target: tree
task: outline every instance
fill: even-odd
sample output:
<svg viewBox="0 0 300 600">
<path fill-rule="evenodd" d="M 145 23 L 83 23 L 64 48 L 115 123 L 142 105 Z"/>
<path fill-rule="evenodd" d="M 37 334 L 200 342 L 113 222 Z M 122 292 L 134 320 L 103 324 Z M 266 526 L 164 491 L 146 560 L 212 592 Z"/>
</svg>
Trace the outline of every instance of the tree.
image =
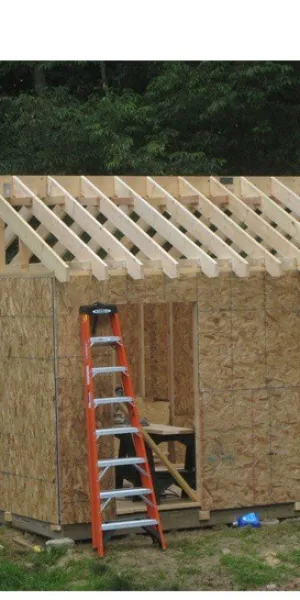
<svg viewBox="0 0 300 600">
<path fill-rule="evenodd" d="M 0 168 L 3 173 L 64 173 L 209 174 L 281 174 L 298 172 L 300 140 L 299 121 L 299 104 L 300 62 L 210 62 L 111 62 L 103 61 L 45 62 L 0 62 Z"/>
</svg>

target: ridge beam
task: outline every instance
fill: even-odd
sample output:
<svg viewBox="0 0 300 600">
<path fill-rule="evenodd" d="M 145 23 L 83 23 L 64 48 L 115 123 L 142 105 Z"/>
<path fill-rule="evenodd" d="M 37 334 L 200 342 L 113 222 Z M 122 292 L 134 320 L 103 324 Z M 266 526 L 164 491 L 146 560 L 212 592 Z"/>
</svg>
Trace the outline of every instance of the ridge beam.
<svg viewBox="0 0 300 600">
<path fill-rule="evenodd" d="M 243 251 L 247 253 L 249 259 L 252 259 L 265 262 L 265 249 L 244 230 L 240 227 L 228 216 L 199 190 L 195 187 L 186 179 L 182 177 L 179 177 L 179 184 L 182 192 L 186 191 L 197 193 L 198 199 L 198 209 L 208 221 L 215 225 L 224 234 L 230 239 Z M 275 259 L 274 261 L 273 269 L 271 264 L 270 269 L 271 269 L 270 273 L 275 276 L 280 274 L 281 265 L 277 259 L 271 255 L 270 256 Z"/>
<path fill-rule="evenodd" d="M 69 228 L 66 224 L 57 217 L 53 211 L 49 208 L 17 177 L 13 176 L 12 180 L 13 184 L 14 193 L 16 197 L 21 197 L 30 195 L 32 198 L 32 210 L 34 215 L 58 240 L 62 242 L 67 249 L 74 255 L 79 262 L 85 262 L 89 263 L 91 270 L 97 279 L 102 280 L 108 278 L 108 265 L 101 259 L 76 235 Z"/>
<path fill-rule="evenodd" d="M 118 229 L 127 237 L 151 260 L 161 260 L 163 271 L 171 278 L 175 278 L 179 276 L 179 263 L 172 257 L 148 235 L 113 202 L 85 176 L 81 176 L 81 194 L 86 198 L 98 196 L 99 202 L 99 209 L 104 216 Z"/>
<path fill-rule="evenodd" d="M 265 242 L 278 249 L 278 242 L 282 252 L 282 248 L 280 245 L 281 238 L 287 242 L 287 240 L 277 232 L 267 223 L 262 219 L 249 207 L 232 192 L 217 180 L 213 177 L 210 177 L 210 193 L 212 197 L 221 192 L 228 194 L 229 204 L 229 208 L 236 217 L 242 222 L 246 223 L 254 233 L 261 237 Z M 281 276 L 283 267 L 280 260 L 255 240 L 251 239 L 256 242 L 264 256 L 266 268 L 269 273 L 274 276 Z M 293 246 L 287 243 L 289 252 Z"/>
<path fill-rule="evenodd" d="M 216 260 L 212 259 L 205 251 L 200 248 L 186 236 L 175 226 L 171 223 L 156 209 L 152 206 L 119 177 L 114 177 L 115 187 L 115 192 L 116 196 L 125 196 L 132 197 L 134 202 L 134 209 L 140 216 L 145 221 L 152 227 L 187 258 L 197 260 L 203 272 L 209 277 L 217 277 L 219 270 Z"/>
<path fill-rule="evenodd" d="M 279 206 L 262 191 L 253 184 L 250 180 L 245 177 L 241 177 L 241 195 L 249 196 L 260 195 L 261 201 L 261 211 L 274 222 L 293 239 L 298 243 L 300 242 L 300 223 L 297 221 L 282 208 Z"/>
<path fill-rule="evenodd" d="M 181 225 L 194 237 L 206 245 L 211 252 L 221 259 L 229 259 L 229 262 L 232 266 L 233 271 L 240 277 L 247 277 L 249 274 L 249 266 L 246 260 L 239 255 L 236 251 L 227 244 L 217 235 L 198 219 L 184 206 L 173 197 L 166 189 L 161 186 L 151 177 L 147 177 L 147 192 L 150 199 L 153 193 L 159 191 L 163 194 L 168 211 L 177 223 Z"/>
<path fill-rule="evenodd" d="M 50 197 L 55 198 L 57 192 L 63 195 L 65 200 L 64 207 L 67 213 L 80 227 L 84 231 L 88 233 L 98 246 L 98 250 L 102 247 L 111 257 L 126 268 L 133 279 L 140 279 L 144 278 L 142 262 L 138 259 L 116 238 L 98 222 L 96 218 L 90 213 L 58 182 L 53 178 L 48 175 L 47 182 L 47 192 Z"/>
<path fill-rule="evenodd" d="M 300 196 L 290 188 L 284 184 L 277 178 L 271 176 L 271 195 L 284 205 L 295 214 L 300 218 Z"/>
<path fill-rule="evenodd" d="M 27 248 L 40 259 L 41 263 L 55 275 L 60 282 L 68 281 L 69 277 L 69 267 L 36 232 L 18 212 L 0 195 L 0 215 L 2 219 L 11 229 Z"/>
</svg>

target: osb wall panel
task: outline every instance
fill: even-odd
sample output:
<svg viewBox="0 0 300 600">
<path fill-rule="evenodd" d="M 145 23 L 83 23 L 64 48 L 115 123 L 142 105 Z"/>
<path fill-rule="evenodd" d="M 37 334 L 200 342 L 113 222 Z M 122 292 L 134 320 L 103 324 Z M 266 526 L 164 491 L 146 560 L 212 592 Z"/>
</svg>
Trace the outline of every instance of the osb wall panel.
<svg viewBox="0 0 300 600">
<path fill-rule="evenodd" d="M 129 304 L 119 306 L 119 312 L 124 342 L 130 371 L 133 381 L 135 392 L 138 396 L 141 392 L 141 315 L 140 304 Z"/>
<path fill-rule="evenodd" d="M 174 362 L 173 366 L 174 372 L 174 413 L 175 417 L 179 416 L 194 417 L 194 402 L 195 392 L 194 388 L 193 337 L 193 313 L 194 307 L 193 303 L 181 303 L 174 302 L 172 308 L 173 330 L 173 352 Z"/>
<path fill-rule="evenodd" d="M 144 309 L 144 336 L 145 358 L 145 391 L 146 397 L 152 397 L 154 401 L 168 401 L 168 308 L 168 304 L 145 304 Z"/>
<path fill-rule="evenodd" d="M 17 277 L 13 278 L 3 277 L 1 281 L 0 294 L 0 356 L 1 360 L 0 381 L 0 509 L 9 511 L 22 516 L 57 523 L 57 497 L 55 435 L 55 388 L 54 365 L 53 312 L 53 282 L 52 278 Z"/>
<path fill-rule="evenodd" d="M 229 274 L 214 280 L 198 279 L 199 382 L 200 404 L 198 474 L 203 508 L 216 509 L 296 501 L 300 496 L 299 440 L 300 426 L 300 378 L 299 374 L 300 354 L 300 287 L 299 274 L 290 274 L 277 279 L 262 274 L 243 280 Z"/>
</svg>

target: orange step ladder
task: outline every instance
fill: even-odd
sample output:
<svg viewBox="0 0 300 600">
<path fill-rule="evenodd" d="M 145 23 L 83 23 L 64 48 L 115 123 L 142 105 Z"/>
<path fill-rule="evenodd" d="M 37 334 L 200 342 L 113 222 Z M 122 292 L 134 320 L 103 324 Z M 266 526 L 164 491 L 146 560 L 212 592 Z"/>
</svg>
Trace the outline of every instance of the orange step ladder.
<svg viewBox="0 0 300 600">
<path fill-rule="evenodd" d="M 84 367 L 84 396 L 87 425 L 90 495 L 91 505 L 92 544 L 100 557 L 104 557 L 104 545 L 117 530 L 140 528 L 144 529 L 165 551 L 166 547 L 160 517 L 157 505 L 141 427 L 135 400 L 133 384 L 129 371 L 125 348 L 123 343 L 121 327 L 117 306 L 98 303 L 88 306 L 81 306 L 79 310 L 80 316 L 82 351 Z M 102 513 L 112 499 L 127 497 L 140 496 L 145 504 L 145 518 L 132 520 L 103 521 Z M 140 488 L 101 490 L 101 479 L 108 469 L 125 465 L 131 465 L 139 471 L 141 482 Z M 135 452 L 135 456 L 126 458 L 106 458 L 101 461 L 101 440 L 103 436 L 121 434 L 132 435 Z M 129 425 L 120 426 L 106 429 L 97 429 L 96 420 L 96 409 L 104 405 L 122 404 L 127 407 L 128 413 Z M 95 398 L 94 389 L 94 376 L 119 373 L 124 393 L 123 397 Z M 111 346 L 115 347 L 118 366 L 111 367 L 93 367 L 92 360 L 92 346 Z M 112 336 L 94 336 L 97 321 L 109 317 Z"/>
</svg>

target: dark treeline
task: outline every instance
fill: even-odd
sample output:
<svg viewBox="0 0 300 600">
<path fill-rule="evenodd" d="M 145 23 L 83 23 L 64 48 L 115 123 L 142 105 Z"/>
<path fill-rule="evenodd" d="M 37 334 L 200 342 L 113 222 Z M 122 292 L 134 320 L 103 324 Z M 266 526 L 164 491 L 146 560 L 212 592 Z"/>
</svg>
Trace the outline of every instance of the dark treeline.
<svg viewBox="0 0 300 600">
<path fill-rule="evenodd" d="M 0 173 L 68 173 L 109 174 L 113 173 L 158 174 L 290 174 L 299 173 L 300 145 L 300 62 L 212 62 L 208 61 L 182 62 L 20 62 L 0 62 Z"/>
</svg>

